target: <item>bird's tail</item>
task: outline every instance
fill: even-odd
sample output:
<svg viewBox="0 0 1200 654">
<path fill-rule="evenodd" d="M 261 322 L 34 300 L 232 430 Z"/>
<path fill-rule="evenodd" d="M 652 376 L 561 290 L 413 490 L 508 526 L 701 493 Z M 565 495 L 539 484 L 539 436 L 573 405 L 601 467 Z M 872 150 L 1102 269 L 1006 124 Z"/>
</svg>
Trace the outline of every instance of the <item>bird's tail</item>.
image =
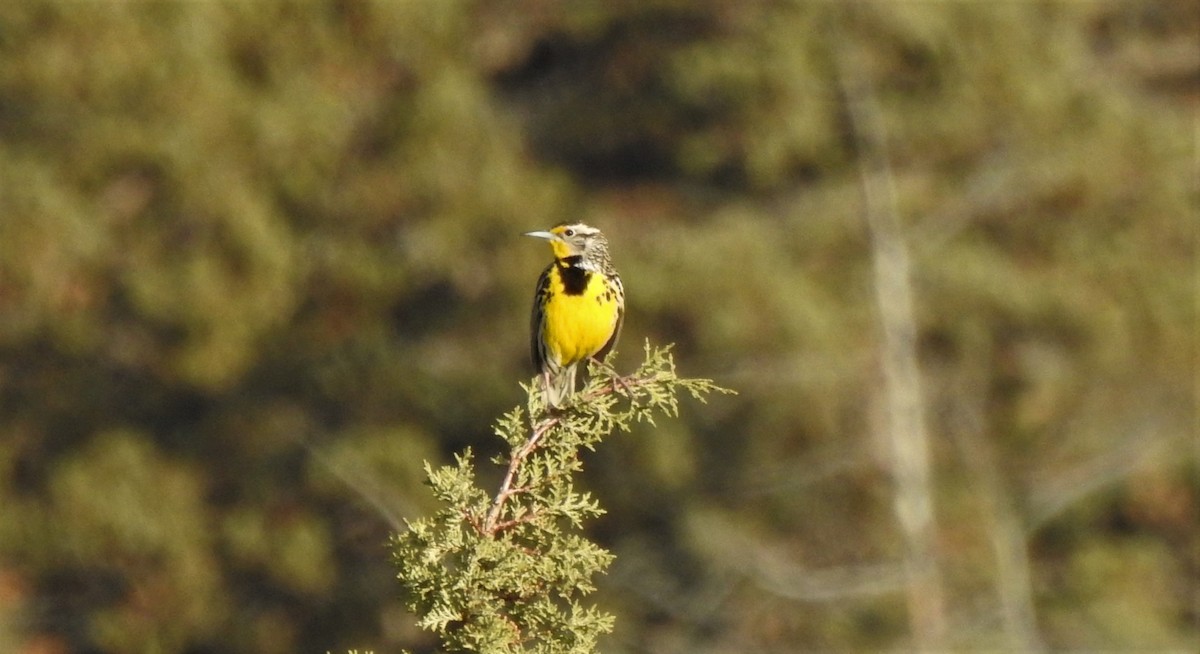
<svg viewBox="0 0 1200 654">
<path fill-rule="evenodd" d="M 571 364 L 554 371 L 548 372 L 545 377 L 545 388 L 548 405 L 554 408 L 560 408 L 574 391 L 575 387 L 577 364 Z"/>
</svg>

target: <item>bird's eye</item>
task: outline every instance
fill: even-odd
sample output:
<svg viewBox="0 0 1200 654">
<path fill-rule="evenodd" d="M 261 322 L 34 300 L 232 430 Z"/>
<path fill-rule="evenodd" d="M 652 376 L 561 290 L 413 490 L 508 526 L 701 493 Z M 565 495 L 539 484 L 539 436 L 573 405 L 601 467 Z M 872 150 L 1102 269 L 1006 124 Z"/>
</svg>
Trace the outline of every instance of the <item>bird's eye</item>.
<svg viewBox="0 0 1200 654">
<path fill-rule="evenodd" d="M 575 235 L 575 231 L 572 229 L 569 229 L 565 230 L 564 235 L 567 237 L 571 237 Z"/>
</svg>

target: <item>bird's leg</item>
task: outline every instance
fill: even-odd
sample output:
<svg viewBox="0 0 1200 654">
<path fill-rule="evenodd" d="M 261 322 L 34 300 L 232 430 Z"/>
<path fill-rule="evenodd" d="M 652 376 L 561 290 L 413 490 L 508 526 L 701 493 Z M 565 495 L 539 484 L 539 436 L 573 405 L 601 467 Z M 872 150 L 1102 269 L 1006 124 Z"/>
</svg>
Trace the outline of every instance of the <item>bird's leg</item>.
<svg viewBox="0 0 1200 654">
<path fill-rule="evenodd" d="M 627 396 L 632 396 L 632 389 L 623 379 L 613 366 L 602 360 L 594 356 L 589 358 L 602 368 L 610 373 L 615 384 L 620 386 L 624 391 Z"/>
</svg>

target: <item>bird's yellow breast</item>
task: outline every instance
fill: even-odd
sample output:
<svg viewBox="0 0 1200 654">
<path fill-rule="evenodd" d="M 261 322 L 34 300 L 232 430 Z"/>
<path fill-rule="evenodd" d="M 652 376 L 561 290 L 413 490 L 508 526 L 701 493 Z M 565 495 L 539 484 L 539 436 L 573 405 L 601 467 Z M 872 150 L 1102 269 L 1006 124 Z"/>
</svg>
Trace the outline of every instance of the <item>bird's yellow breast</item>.
<svg viewBox="0 0 1200 654">
<path fill-rule="evenodd" d="M 543 337 L 550 356 L 557 359 L 560 365 L 568 365 L 581 361 L 598 353 L 612 336 L 616 328 L 620 307 L 617 295 L 602 275 L 593 273 L 588 275 L 587 282 L 581 293 L 567 294 L 560 272 L 556 269 L 550 279 L 552 290 L 547 296 L 544 308 Z"/>
</svg>

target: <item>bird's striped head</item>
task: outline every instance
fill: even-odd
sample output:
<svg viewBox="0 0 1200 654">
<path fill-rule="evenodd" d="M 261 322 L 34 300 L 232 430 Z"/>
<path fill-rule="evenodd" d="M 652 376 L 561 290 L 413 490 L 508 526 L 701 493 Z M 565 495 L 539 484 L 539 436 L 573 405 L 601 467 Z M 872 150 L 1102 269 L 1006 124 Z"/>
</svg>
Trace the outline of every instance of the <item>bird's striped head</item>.
<svg viewBox="0 0 1200 654">
<path fill-rule="evenodd" d="M 577 257 L 583 267 L 601 270 L 611 265 L 609 256 L 607 239 L 598 229 L 582 223 L 562 223 L 546 231 L 527 232 L 526 236 L 546 239 L 550 243 L 555 259 L 562 260 Z"/>
</svg>

